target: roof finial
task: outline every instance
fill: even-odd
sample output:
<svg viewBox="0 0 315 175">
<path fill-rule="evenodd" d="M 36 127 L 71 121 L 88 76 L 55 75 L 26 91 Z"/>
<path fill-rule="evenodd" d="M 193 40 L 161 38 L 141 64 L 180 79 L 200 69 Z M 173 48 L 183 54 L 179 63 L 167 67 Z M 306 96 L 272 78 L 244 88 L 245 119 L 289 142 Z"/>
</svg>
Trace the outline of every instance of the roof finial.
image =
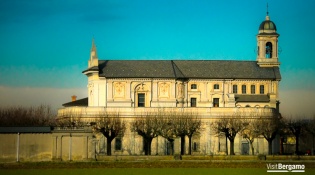
<svg viewBox="0 0 315 175">
<path fill-rule="evenodd" d="M 94 42 L 94 37 L 93 35 L 92 42 L 92 48 L 91 49 L 92 51 L 96 51 L 95 40 Z"/>
<path fill-rule="evenodd" d="M 268 2 L 267 5 L 267 17 L 269 15 L 268 6 Z"/>
<path fill-rule="evenodd" d="M 91 59 L 96 58 L 97 58 L 97 54 L 96 47 L 94 39 L 94 36 L 92 39 L 91 55 Z"/>
</svg>

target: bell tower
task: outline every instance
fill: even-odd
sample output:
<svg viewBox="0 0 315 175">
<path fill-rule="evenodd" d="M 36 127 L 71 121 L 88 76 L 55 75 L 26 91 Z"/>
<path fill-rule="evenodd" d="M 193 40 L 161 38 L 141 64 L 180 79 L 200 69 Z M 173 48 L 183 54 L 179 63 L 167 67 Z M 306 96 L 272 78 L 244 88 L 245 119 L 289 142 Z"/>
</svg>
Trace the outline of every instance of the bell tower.
<svg viewBox="0 0 315 175">
<path fill-rule="evenodd" d="M 259 31 L 257 37 L 257 62 L 260 67 L 279 67 L 280 63 L 278 59 L 278 37 L 281 36 L 277 33 L 277 29 L 275 23 L 270 20 L 268 9 L 268 5 L 267 7 L 267 13 L 265 21 L 262 22 L 259 27 Z"/>
<path fill-rule="evenodd" d="M 99 105 L 99 98 L 98 96 L 100 83 L 99 78 L 99 60 L 97 54 L 96 46 L 93 37 L 92 41 L 92 45 L 90 53 L 90 58 L 88 61 L 88 69 L 84 70 L 82 73 L 86 75 L 88 79 L 88 86 L 87 84 L 88 90 L 88 106 L 95 106 Z M 103 90 L 105 89 L 104 87 Z"/>
</svg>

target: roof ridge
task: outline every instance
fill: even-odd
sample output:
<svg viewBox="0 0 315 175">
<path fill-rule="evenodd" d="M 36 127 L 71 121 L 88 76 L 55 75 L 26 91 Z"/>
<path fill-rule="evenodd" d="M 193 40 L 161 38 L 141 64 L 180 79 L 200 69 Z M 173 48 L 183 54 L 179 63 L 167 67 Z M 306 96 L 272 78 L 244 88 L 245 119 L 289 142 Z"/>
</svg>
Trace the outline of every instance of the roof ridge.
<svg viewBox="0 0 315 175">
<path fill-rule="evenodd" d="M 172 65 L 175 77 L 177 80 L 178 77 L 176 73 L 176 71 L 177 69 L 180 73 L 183 79 L 185 76 L 182 71 L 181 71 L 173 60 L 171 60 Z"/>
</svg>

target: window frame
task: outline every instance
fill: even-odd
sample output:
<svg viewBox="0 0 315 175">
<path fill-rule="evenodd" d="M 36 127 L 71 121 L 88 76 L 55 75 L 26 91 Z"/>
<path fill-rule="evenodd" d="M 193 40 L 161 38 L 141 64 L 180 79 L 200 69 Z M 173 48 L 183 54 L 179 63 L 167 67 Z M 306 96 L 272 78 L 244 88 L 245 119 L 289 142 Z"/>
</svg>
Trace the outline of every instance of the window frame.
<svg viewBox="0 0 315 175">
<path fill-rule="evenodd" d="M 247 89 L 246 85 L 242 85 L 242 94 L 246 94 L 246 87 Z"/>
<path fill-rule="evenodd" d="M 255 85 L 251 85 L 251 94 L 256 94 L 256 89 Z"/>
<path fill-rule="evenodd" d="M 194 98 L 190 98 L 190 107 L 197 107 L 197 98 L 196 98 L 192 97 Z"/>
<path fill-rule="evenodd" d="M 213 107 L 221 107 L 220 106 L 220 98 L 213 98 Z M 216 105 L 217 105 L 218 106 L 216 106 Z"/>
<path fill-rule="evenodd" d="M 145 107 L 145 93 L 138 93 L 137 96 L 137 101 L 138 99 L 137 103 L 137 107 Z M 139 97 L 141 96 L 144 98 Z M 139 100 L 142 99 L 144 100 Z"/>
<path fill-rule="evenodd" d="M 232 90 L 233 88 L 233 93 L 236 94 L 238 93 L 238 85 L 233 85 Z"/>
<path fill-rule="evenodd" d="M 260 94 L 265 94 L 265 86 L 264 85 L 260 85 Z"/>
<path fill-rule="evenodd" d="M 122 137 L 116 137 L 115 140 L 115 151 L 121 151 L 122 149 Z M 119 146 L 118 144 L 119 142 Z"/>
<path fill-rule="evenodd" d="M 197 84 L 193 83 L 195 84 L 191 84 L 191 90 L 196 90 L 197 88 Z"/>
<path fill-rule="evenodd" d="M 213 88 L 215 89 L 213 90 L 219 90 L 220 88 L 219 84 L 214 84 Z"/>
</svg>

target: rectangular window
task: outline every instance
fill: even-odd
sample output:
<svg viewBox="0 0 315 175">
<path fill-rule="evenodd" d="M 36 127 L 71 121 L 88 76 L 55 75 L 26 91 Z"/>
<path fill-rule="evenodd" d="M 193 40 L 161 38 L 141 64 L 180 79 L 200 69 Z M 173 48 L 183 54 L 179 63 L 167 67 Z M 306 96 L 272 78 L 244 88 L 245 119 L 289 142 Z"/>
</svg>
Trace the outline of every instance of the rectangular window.
<svg viewBox="0 0 315 175">
<path fill-rule="evenodd" d="M 197 100 L 195 99 L 197 98 L 191 98 L 191 107 L 196 107 Z"/>
<path fill-rule="evenodd" d="M 219 107 L 219 98 L 213 98 L 213 107 Z"/>
<path fill-rule="evenodd" d="M 251 94 L 255 94 L 255 85 L 251 85 Z"/>
<path fill-rule="evenodd" d="M 242 85 L 242 94 L 246 94 L 246 85 Z"/>
<path fill-rule="evenodd" d="M 260 85 L 260 94 L 264 94 L 264 85 Z"/>
<path fill-rule="evenodd" d="M 117 151 L 122 150 L 122 139 L 120 137 L 116 137 L 115 140 L 115 150 Z"/>
<path fill-rule="evenodd" d="M 233 85 L 233 93 L 237 94 L 237 85 Z"/>
<path fill-rule="evenodd" d="M 198 151 L 198 143 L 197 142 L 193 142 L 193 151 L 196 151 L 194 152 Z"/>
<path fill-rule="evenodd" d="M 139 93 L 138 96 L 138 107 L 145 107 L 145 94 L 141 93 Z"/>
</svg>

